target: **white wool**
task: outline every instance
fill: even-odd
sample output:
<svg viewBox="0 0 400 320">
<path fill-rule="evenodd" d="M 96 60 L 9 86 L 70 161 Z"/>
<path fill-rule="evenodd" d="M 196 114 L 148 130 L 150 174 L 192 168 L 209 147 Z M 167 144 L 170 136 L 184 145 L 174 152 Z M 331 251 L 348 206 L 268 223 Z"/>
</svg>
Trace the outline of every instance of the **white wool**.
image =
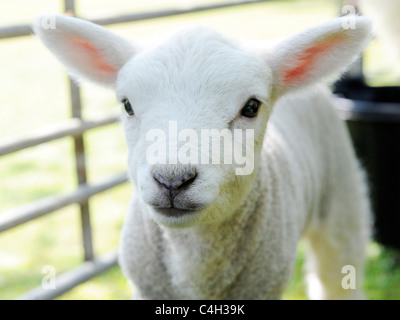
<svg viewBox="0 0 400 320">
<path fill-rule="evenodd" d="M 341 19 L 336 19 L 300 33 L 269 47 L 262 48 L 226 38 L 213 30 L 205 27 L 186 28 L 147 48 L 139 49 L 102 28 L 74 18 L 58 17 L 61 21 L 56 30 L 42 30 L 37 19 L 34 32 L 77 76 L 116 86 L 118 100 L 129 99 L 135 113 L 134 117 L 122 116 L 129 151 L 128 164 L 130 180 L 136 187 L 122 234 L 119 260 L 124 273 L 131 281 L 136 299 L 275 299 L 280 297 L 292 274 L 298 241 L 304 235 L 310 246 L 308 264 L 309 294 L 311 298 L 363 298 L 361 286 L 365 246 L 368 240 L 369 206 L 366 187 L 345 126 L 337 117 L 330 92 L 320 84 L 321 80 L 344 70 L 357 56 L 369 40 L 370 25 L 367 19 L 356 17 L 357 29 L 343 29 Z M 236 176 L 234 165 L 223 164 L 215 165 L 150 165 L 146 160 L 146 133 L 152 129 L 168 131 L 169 121 L 176 121 L 179 129 L 189 128 L 200 132 L 201 128 L 226 129 L 253 129 L 255 133 L 255 170 L 248 176 Z M 195 207 L 197 211 L 177 216 L 168 216 L 155 209 L 165 203 L 165 196 L 152 173 L 155 169 L 168 179 L 194 168 L 197 174 L 191 185 L 175 197 L 175 205 L 185 208 Z M 357 272 L 357 290 L 346 290 L 341 287 L 342 269 L 346 265 L 353 265 Z M 239 112 L 251 97 L 263 102 L 257 117 L 248 119 Z"/>
</svg>

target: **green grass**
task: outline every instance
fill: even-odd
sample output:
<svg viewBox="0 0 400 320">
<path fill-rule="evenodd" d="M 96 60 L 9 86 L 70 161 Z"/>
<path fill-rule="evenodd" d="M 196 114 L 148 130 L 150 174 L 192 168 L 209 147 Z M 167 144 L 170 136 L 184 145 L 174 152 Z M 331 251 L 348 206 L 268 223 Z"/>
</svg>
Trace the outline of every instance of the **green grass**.
<svg viewBox="0 0 400 320">
<path fill-rule="evenodd" d="M 64 120 L 70 116 L 68 92 L 64 69 L 46 49 L 34 37 L 0 40 L 0 129 L 1 137 L 26 134 L 35 129 Z M 43 279 L 42 266 L 53 265 L 58 275 L 80 264 L 83 256 L 81 239 L 80 218 L 77 206 L 70 206 L 4 233 L 0 234 L 0 299 L 12 299 L 39 285 Z M 262 39 L 282 37 L 335 16 L 338 11 L 333 1 L 308 0 L 304 1 L 282 1 L 232 8 L 113 26 L 109 28 L 129 38 L 142 38 L 169 31 L 188 24 L 202 24 L 212 26 L 226 33 L 243 38 Z M 6 210 L 52 195 L 72 191 L 76 185 L 72 139 L 66 138 L 0 158 L 0 215 Z M 90 199 L 95 253 L 100 254 L 117 246 L 132 189 L 126 184 Z M 89 182 L 97 182 L 125 169 L 126 148 L 122 131 L 117 124 L 94 130 L 85 136 Z M 398 287 L 400 280 L 399 253 L 370 243 L 365 288 L 369 299 L 400 299 Z M 131 295 L 130 289 L 119 268 L 114 268 L 77 287 L 60 297 L 60 299 L 129 299 Z M 78 9 L 81 16 L 91 17 L 172 7 L 183 5 L 188 1 L 137 1 L 113 0 L 111 8 L 108 1 L 80 0 Z M 45 0 L 33 1 L 0 1 L 0 20 L 2 25 L 28 22 L 37 14 L 43 11 L 61 11 L 60 2 Z M 112 90 L 83 84 L 84 117 L 89 118 L 120 110 Z M 384 50 L 376 40 L 368 52 L 366 62 L 367 76 L 376 84 L 386 84 L 396 80 L 396 74 L 381 72 L 389 70 L 385 59 L 375 59 L 382 56 Z M 304 251 L 300 248 L 294 275 L 284 299 L 305 299 L 304 284 L 302 277 Z"/>
</svg>

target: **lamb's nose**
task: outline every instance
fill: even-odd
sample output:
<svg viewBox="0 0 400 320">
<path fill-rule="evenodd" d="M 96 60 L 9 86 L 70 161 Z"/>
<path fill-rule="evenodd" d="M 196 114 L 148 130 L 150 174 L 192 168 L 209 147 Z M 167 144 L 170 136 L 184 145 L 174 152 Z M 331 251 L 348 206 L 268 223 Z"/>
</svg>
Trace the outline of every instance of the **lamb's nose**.
<svg viewBox="0 0 400 320">
<path fill-rule="evenodd" d="M 188 171 L 183 173 L 183 174 L 176 178 L 170 179 L 165 179 L 160 172 L 153 172 L 153 176 L 156 181 L 165 188 L 170 191 L 175 191 L 175 195 L 176 194 L 178 190 L 188 186 L 194 181 L 197 175 L 195 171 L 191 172 Z"/>
</svg>

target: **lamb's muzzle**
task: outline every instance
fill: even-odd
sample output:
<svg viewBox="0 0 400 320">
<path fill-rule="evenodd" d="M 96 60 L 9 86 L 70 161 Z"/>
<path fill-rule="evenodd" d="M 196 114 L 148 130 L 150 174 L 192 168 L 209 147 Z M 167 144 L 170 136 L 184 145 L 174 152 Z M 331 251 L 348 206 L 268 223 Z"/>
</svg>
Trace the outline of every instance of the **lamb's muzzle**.
<svg viewBox="0 0 400 320">
<path fill-rule="evenodd" d="M 194 169 L 191 171 L 187 171 L 180 175 L 172 177 L 168 179 L 163 176 L 160 172 L 153 172 L 153 177 L 158 184 L 161 189 L 163 193 L 168 199 L 170 203 L 166 208 L 177 208 L 174 204 L 174 200 L 177 195 L 186 190 L 191 186 L 195 179 L 197 175 L 196 171 Z M 179 208 L 185 210 L 189 208 Z"/>
</svg>

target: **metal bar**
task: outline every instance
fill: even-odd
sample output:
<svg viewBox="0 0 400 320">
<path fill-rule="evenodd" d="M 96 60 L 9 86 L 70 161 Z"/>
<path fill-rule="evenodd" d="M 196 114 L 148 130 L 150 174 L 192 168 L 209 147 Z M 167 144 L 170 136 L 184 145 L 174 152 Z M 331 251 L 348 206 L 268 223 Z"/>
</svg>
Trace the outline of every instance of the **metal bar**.
<svg viewBox="0 0 400 320">
<path fill-rule="evenodd" d="M 80 203 L 85 201 L 92 196 L 127 182 L 127 173 L 122 173 L 95 185 L 83 185 L 81 186 L 71 193 L 46 197 L 35 202 L 24 205 L 20 207 L 3 212 L 0 216 L 0 232 L 4 231 L 22 224 L 72 204 L 76 203 Z"/>
<path fill-rule="evenodd" d="M 267 2 L 273 0 L 249 0 L 245 1 L 236 1 L 225 3 L 205 5 L 198 6 L 190 8 L 174 9 L 140 13 L 132 14 L 120 15 L 113 17 L 109 17 L 97 18 L 88 20 L 101 25 L 108 25 L 128 22 L 139 21 L 158 18 L 178 15 L 191 13 L 209 10 L 226 8 L 235 6 Z M 0 27 L 0 39 L 11 38 L 30 35 L 32 34 L 32 30 L 30 24 L 25 24 L 21 25 L 17 25 L 8 27 Z"/>
<path fill-rule="evenodd" d="M 246 1 L 236 1 L 224 3 L 220 3 L 205 5 L 196 6 L 191 8 L 172 9 L 150 12 L 120 15 L 109 17 L 90 19 L 89 21 L 93 22 L 100 25 L 109 25 L 113 24 L 129 22 L 145 20 L 185 14 L 204 11 L 210 10 L 219 9 L 241 5 L 251 4 L 272 1 L 270 0 L 248 0 Z"/>
<path fill-rule="evenodd" d="M 94 255 L 90 217 L 89 201 L 88 199 L 79 203 L 81 215 L 81 223 L 84 253 L 84 257 L 85 261 L 93 259 Z M 77 135 L 73 137 L 74 141 L 74 151 L 78 184 L 80 186 L 87 183 L 87 176 L 86 163 L 84 139 L 82 135 Z M 82 119 L 82 106 L 80 96 L 80 89 L 69 76 L 69 81 L 71 105 L 72 116 L 75 118 Z"/>
<path fill-rule="evenodd" d="M 32 290 L 17 298 L 19 300 L 48 300 L 53 299 L 72 289 L 78 285 L 89 280 L 95 276 L 117 265 L 118 259 L 117 251 L 110 251 L 90 261 L 86 261 L 77 267 L 55 278 L 55 289 L 47 289 L 40 286 Z"/>
<path fill-rule="evenodd" d="M 87 121 L 76 118 L 69 119 L 56 124 L 47 126 L 23 135 L 20 135 L 4 139 L 0 143 L 0 156 L 1 156 L 31 147 L 47 142 L 69 136 L 74 136 L 79 135 L 88 130 L 99 127 L 115 123 L 119 121 L 119 115 L 110 115 Z"/>
<path fill-rule="evenodd" d="M 86 261 L 94 259 L 94 254 L 91 223 L 90 218 L 89 198 L 88 199 L 79 203 L 81 215 L 81 220 L 82 236 L 84 252 L 84 260 Z M 73 137 L 74 141 L 74 149 L 77 177 L 79 186 L 83 185 L 87 183 L 87 176 L 85 150 L 84 139 L 82 134 Z M 82 106 L 79 86 L 68 75 L 69 82 L 72 117 L 82 119 Z M 64 0 L 64 12 L 68 13 L 73 16 L 75 15 L 75 0 Z"/>
<path fill-rule="evenodd" d="M 65 13 L 73 15 L 75 15 L 76 9 L 75 5 L 75 1 L 73 0 L 64 0 L 64 9 Z"/>
<path fill-rule="evenodd" d="M 29 24 L 21 24 L 23 25 L 18 25 L 3 27 L 0 28 L 0 39 L 12 38 L 30 35 L 34 32 Z"/>
</svg>

